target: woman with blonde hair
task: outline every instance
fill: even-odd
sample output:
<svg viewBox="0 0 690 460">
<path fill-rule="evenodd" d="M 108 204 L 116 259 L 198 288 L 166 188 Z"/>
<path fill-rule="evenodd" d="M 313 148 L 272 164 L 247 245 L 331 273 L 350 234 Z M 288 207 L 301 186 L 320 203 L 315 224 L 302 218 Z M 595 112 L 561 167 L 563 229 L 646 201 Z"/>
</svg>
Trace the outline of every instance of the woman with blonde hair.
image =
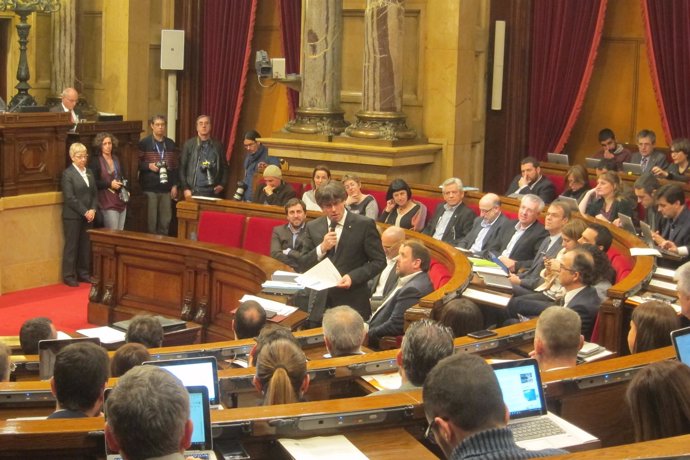
<svg viewBox="0 0 690 460">
<path fill-rule="evenodd" d="M 300 402 L 309 385 L 309 377 L 307 373 L 307 361 L 305 355 L 298 345 L 286 339 L 279 339 L 269 343 L 263 347 L 256 363 L 256 374 L 254 378 L 254 385 L 263 396 L 265 405 L 273 405 Z"/>
<path fill-rule="evenodd" d="M 586 194 L 580 203 L 580 211 L 586 214 L 608 222 L 613 222 L 621 213 L 633 218 L 634 208 L 633 203 L 626 197 L 622 193 L 620 179 L 616 172 L 608 171 L 599 175 L 597 179 L 597 184 L 595 188 Z"/>
</svg>

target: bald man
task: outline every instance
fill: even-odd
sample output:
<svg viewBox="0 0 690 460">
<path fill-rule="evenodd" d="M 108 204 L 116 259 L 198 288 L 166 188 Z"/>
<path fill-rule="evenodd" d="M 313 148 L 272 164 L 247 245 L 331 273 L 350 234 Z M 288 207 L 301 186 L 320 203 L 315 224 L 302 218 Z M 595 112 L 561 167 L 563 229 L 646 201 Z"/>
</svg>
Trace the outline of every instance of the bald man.
<svg viewBox="0 0 690 460">
<path fill-rule="evenodd" d="M 71 115 L 71 120 L 74 124 L 78 123 L 79 119 L 78 115 L 75 111 L 75 107 L 77 104 L 79 99 L 79 95 L 77 91 L 73 88 L 65 88 L 61 94 L 61 104 L 55 106 L 50 109 L 50 112 L 55 112 L 59 113 L 64 112 L 69 112 Z"/>
<path fill-rule="evenodd" d="M 510 220 L 502 213 L 500 197 L 496 194 L 492 193 L 487 193 L 480 199 L 479 204 L 480 217 L 475 218 L 472 228 L 468 234 L 459 242 L 458 247 L 468 250 L 483 257 L 487 256 L 490 251 L 497 255 L 501 249 L 502 234 L 510 230 Z"/>
<path fill-rule="evenodd" d="M 370 302 L 372 309 L 372 313 L 378 309 L 383 301 L 397 285 L 398 277 L 395 268 L 401 243 L 405 240 L 405 233 L 403 229 L 397 226 L 390 226 L 383 231 L 381 235 L 381 239 L 386 259 L 386 266 L 380 274 L 368 282 L 371 294 Z"/>
</svg>

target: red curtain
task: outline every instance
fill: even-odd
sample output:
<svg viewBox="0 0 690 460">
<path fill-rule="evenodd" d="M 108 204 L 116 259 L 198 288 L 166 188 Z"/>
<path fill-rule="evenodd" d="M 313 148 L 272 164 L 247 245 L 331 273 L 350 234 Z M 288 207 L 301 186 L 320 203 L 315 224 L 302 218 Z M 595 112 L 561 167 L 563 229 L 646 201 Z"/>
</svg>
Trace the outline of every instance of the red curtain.
<svg viewBox="0 0 690 460">
<path fill-rule="evenodd" d="M 641 0 L 652 81 L 665 135 L 668 141 L 678 137 L 690 136 L 690 85 L 688 85 L 688 75 L 690 71 L 690 4 L 685 0 Z"/>
<path fill-rule="evenodd" d="M 236 135 L 237 126 L 243 99 L 251 51 L 251 44 L 254 28 L 257 0 L 207 0 L 204 4 L 204 12 L 202 38 L 201 112 L 212 117 L 213 137 L 222 140 L 226 147 L 226 158 L 230 158 Z"/>
<path fill-rule="evenodd" d="M 286 60 L 286 74 L 300 74 L 301 45 L 301 14 L 302 2 L 298 0 L 280 0 L 280 7 L 282 42 L 283 54 Z M 289 88 L 287 94 L 289 106 L 289 112 L 291 120 L 295 118 L 295 111 L 299 104 L 299 93 Z"/>
<path fill-rule="evenodd" d="M 544 159 L 547 152 L 561 152 L 568 138 L 579 114 L 590 79 L 603 27 L 607 0 L 533 0 L 532 51 L 531 69 L 528 150 L 529 154 L 539 159 Z"/>
</svg>

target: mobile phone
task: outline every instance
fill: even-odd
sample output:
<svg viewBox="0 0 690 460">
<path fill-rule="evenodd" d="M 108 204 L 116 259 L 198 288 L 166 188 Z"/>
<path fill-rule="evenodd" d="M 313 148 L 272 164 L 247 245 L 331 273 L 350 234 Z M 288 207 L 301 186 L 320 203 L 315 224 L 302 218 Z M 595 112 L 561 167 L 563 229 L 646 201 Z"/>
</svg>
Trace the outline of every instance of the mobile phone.
<svg viewBox="0 0 690 460">
<path fill-rule="evenodd" d="M 470 337 L 478 339 L 485 338 L 497 335 L 498 334 L 494 331 L 488 330 L 479 330 L 466 334 Z"/>
</svg>

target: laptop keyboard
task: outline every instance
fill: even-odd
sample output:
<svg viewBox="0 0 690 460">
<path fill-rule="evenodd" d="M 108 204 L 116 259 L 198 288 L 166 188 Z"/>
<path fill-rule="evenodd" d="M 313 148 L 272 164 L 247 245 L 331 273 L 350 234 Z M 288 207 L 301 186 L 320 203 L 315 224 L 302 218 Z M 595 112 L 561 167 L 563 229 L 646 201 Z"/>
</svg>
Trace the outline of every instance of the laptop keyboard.
<svg viewBox="0 0 690 460">
<path fill-rule="evenodd" d="M 512 423 L 509 426 L 513 434 L 514 440 L 517 442 L 566 433 L 563 429 L 549 418 L 541 418 L 536 420 L 532 420 L 528 422 L 520 423 Z"/>
</svg>

